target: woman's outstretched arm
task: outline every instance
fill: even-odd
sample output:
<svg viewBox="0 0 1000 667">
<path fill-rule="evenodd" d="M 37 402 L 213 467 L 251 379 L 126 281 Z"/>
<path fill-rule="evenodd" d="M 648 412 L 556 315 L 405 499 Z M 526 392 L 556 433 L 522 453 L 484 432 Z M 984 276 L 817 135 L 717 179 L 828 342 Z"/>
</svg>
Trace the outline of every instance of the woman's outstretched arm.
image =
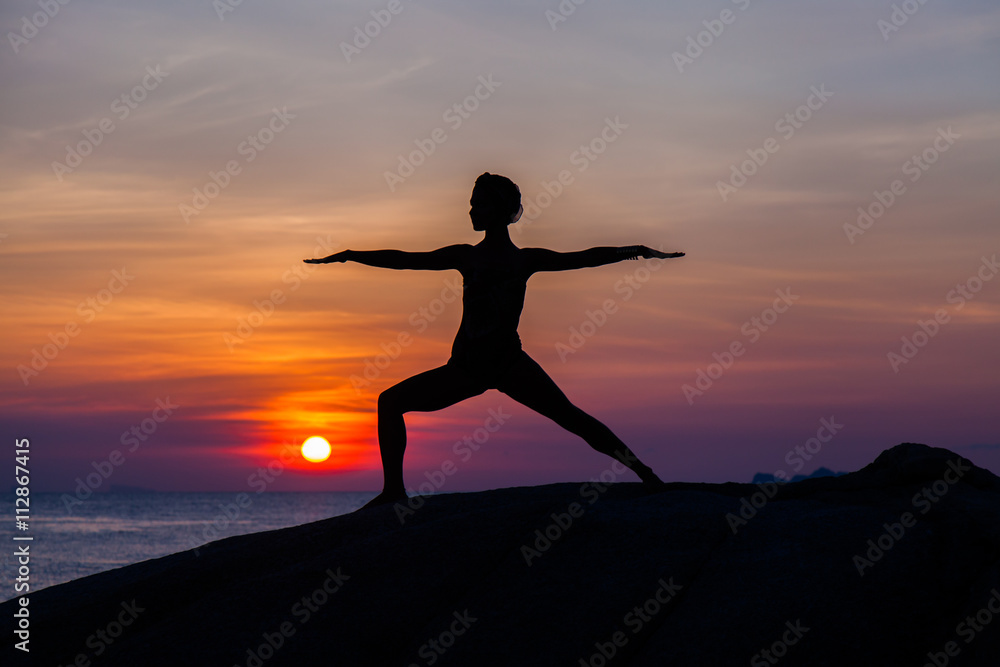
<svg viewBox="0 0 1000 667">
<path fill-rule="evenodd" d="M 599 266 L 629 259 L 646 258 L 658 258 L 665 259 L 685 256 L 683 252 L 671 253 L 666 253 L 640 245 L 620 247 L 596 247 L 581 251 L 563 253 L 541 248 L 527 248 L 528 257 L 532 272 L 541 271 L 560 271 Z"/>
<path fill-rule="evenodd" d="M 345 250 L 321 259 L 305 259 L 305 263 L 319 264 L 352 261 L 370 266 L 394 269 L 436 270 L 459 269 L 469 246 L 460 244 L 448 246 L 427 252 L 411 252 L 396 250 L 383 250 L 365 251 Z"/>
</svg>

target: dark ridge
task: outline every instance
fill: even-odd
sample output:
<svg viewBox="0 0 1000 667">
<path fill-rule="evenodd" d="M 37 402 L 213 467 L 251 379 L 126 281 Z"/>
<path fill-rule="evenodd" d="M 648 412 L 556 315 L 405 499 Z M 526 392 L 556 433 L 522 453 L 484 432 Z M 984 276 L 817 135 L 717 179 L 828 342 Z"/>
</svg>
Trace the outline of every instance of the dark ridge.
<svg viewBox="0 0 1000 667">
<path fill-rule="evenodd" d="M 859 472 L 783 485 L 673 483 L 654 494 L 635 484 L 559 484 L 427 497 L 402 523 L 395 507 L 385 506 L 286 529 L 236 537 L 34 592 L 30 597 L 31 663 L 8 642 L 4 650 L 21 664 L 44 665 L 144 665 L 250 667 L 329 665 L 389 666 L 598 665 L 934 665 L 933 656 L 953 667 L 996 665 L 1000 652 L 1000 478 L 947 450 L 909 443 L 890 448 Z M 11 619 L 18 602 L 0 604 L 3 619 Z M 990 620 L 976 632 L 965 618 Z"/>
</svg>

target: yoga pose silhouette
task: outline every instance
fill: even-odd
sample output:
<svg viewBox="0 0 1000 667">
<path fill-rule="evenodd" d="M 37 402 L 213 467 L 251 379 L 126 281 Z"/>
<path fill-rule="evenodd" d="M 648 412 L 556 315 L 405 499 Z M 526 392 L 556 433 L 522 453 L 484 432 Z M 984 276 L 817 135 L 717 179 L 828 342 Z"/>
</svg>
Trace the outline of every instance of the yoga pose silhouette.
<svg viewBox="0 0 1000 667">
<path fill-rule="evenodd" d="M 485 238 L 476 245 L 452 245 L 428 252 L 408 252 L 396 250 L 342 251 L 324 258 L 303 260 L 315 264 L 352 261 L 375 267 L 422 270 L 459 270 L 464 278 L 463 315 L 447 364 L 408 378 L 382 392 L 378 400 L 378 435 L 384 478 L 384 490 L 364 507 L 406 500 L 403 473 L 403 460 L 406 443 L 404 413 L 436 411 L 495 388 L 584 439 L 593 449 L 619 460 L 652 487 L 663 483 L 606 425 L 573 404 L 538 364 L 523 351 L 517 331 L 528 278 L 536 272 L 567 270 L 604 265 L 628 259 L 682 257 L 684 253 L 665 253 L 639 245 L 623 247 L 595 247 L 583 251 L 563 253 L 541 248 L 518 248 L 510 239 L 508 226 L 518 221 L 523 211 L 518 187 L 508 178 L 486 172 L 477 179 L 472 193 L 470 216 L 474 230 L 485 232 Z"/>
</svg>

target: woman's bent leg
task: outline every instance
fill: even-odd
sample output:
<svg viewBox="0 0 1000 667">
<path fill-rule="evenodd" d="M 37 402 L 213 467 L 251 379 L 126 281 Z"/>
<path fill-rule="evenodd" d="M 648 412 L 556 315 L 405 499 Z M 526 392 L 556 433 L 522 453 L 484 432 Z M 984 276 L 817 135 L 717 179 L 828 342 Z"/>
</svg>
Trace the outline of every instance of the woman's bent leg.
<svg viewBox="0 0 1000 667">
<path fill-rule="evenodd" d="M 369 506 L 393 502 L 406 498 L 403 476 L 403 460 L 406 444 L 405 413 L 413 411 L 426 412 L 439 410 L 476 395 L 483 393 L 484 389 L 477 386 L 467 374 L 453 366 L 445 365 L 419 374 L 402 381 L 381 393 L 378 400 L 378 437 L 384 477 L 383 492 L 365 506 Z"/>
</svg>

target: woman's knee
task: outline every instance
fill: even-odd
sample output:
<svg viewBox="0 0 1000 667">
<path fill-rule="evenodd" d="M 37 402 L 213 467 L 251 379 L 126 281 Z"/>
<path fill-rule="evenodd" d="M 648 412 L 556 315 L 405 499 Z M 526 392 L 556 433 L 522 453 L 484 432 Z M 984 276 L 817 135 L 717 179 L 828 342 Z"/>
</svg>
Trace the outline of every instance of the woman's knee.
<svg viewBox="0 0 1000 667">
<path fill-rule="evenodd" d="M 378 412 L 382 414 L 395 413 L 403 413 L 401 395 L 402 393 L 399 389 L 399 385 L 394 385 L 380 393 L 377 404 Z"/>
<path fill-rule="evenodd" d="M 555 422 L 564 428 L 578 435 L 583 435 L 592 430 L 597 420 L 587 413 L 567 400 L 564 404 L 557 406 L 555 413 L 552 417 Z"/>
</svg>

